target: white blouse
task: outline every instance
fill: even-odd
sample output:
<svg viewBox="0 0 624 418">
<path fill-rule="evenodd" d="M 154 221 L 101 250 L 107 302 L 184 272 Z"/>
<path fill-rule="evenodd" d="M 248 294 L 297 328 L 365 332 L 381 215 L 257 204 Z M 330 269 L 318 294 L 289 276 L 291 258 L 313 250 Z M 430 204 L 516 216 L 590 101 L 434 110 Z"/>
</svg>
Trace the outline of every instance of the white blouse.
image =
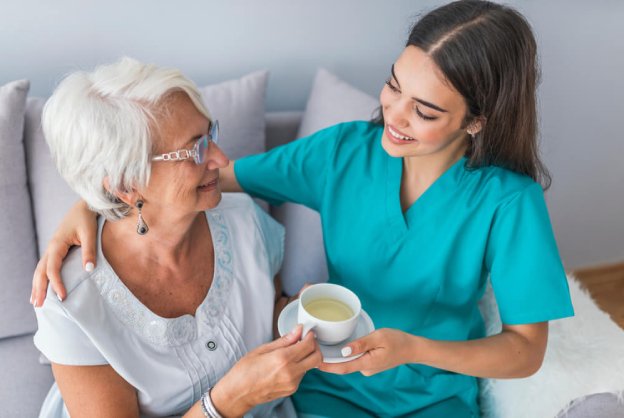
<svg viewBox="0 0 624 418">
<path fill-rule="evenodd" d="M 109 365 L 137 390 L 139 406 L 143 416 L 173 416 L 183 414 L 244 355 L 257 346 L 272 340 L 272 325 L 274 293 L 273 279 L 280 267 L 283 257 L 284 229 L 244 194 L 224 194 L 221 203 L 214 209 L 205 212 L 214 244 L 215 261 L 213 282 L 204 300 L 197 309 L 194 316 L 188 314 L 175 318 L 163 318 L 152 312 L 133 295 L 115 273 L 102 254 L 101 233 L 104 220 L 100 217 L 98 237 L 97 267 L 91 273 L 83 272 L 80 252 L 72 251 L 64 263 L 62 273 L 68 296 L 61 304 L 50 287 L 43 307 L 36 310 L 39 327 L 34 339 L 35 345 L 51 362 L 68 365 Z M 248 413 L 248 417 L 275 417 L 296 416 L 292 404 L 288 400 L 271 402 L 257 407 Z M 55 383 L 42 406 L 41 417 L 64 417 L 68 415 Z"/>
</svg>

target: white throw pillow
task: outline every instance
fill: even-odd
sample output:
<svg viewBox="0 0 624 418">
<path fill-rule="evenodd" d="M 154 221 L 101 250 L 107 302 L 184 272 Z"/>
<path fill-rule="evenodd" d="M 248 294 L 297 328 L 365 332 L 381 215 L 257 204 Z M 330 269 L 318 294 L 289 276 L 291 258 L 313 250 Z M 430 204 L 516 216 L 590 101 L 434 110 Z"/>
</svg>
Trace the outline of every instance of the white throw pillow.
<svg viewBox="0 0 624 418">
<path fill-rule="evenodd" d="M 311 283 L 326 281 L 328 277 L 320 218 L 318 213 L 304 206 L 291 203 L 286 203 L 272 210 L 276 219 L 286 227 L 285 245 L 285 257 L 281 272 L 284 291 L 291 295 L 297 293 L 306 282 Z M 326 70 L 320 68 L 316 75 L 297 136 L 301 138 L 327 127 L 343 122 L 355 120 L 370 120 L 379 104 L 378 100 L 351 86 Z"/>
<path fill-rule="evenodd" d="M 234 158 L 265 151 L 265 96 L 268 74 L 265 70 L 247 75 L 242 78 L 200 88 L 205 102 L 213 117 L 219 118 L 220 123 L 220 145 L 230 158 Z M 58 173 L 52 160 L 41 129 L 41 113 L 45 100 L 40 98 L 29 99 L 27 107 L 24 139 L 27 153 L 26 157 L 36 223 L 39 251 L 43 251 L 63 216 L 78 197 L 67 185 Z"/>
<path fill-rule="evenodd" d="M 624 390 L 624 331 L 605 312 L 601 311 L 589 295 L 572 276 L 567 279 L 575 312 L 575 317 L 552 321 L 549 325 L 549 340 L 543 364 L 540 370 L 533 376 L 522 379 L 482 379 L 481 384 L 481 401 L 484 418 L 553 418 L 572 401 L 580 397 L 603 392 L 616 392 Z M 482 306 L 487 328 L 488 335 L 500 332 L 501 324 L 495 300 L 490 287 L 482 302 Z"/>
</svg>

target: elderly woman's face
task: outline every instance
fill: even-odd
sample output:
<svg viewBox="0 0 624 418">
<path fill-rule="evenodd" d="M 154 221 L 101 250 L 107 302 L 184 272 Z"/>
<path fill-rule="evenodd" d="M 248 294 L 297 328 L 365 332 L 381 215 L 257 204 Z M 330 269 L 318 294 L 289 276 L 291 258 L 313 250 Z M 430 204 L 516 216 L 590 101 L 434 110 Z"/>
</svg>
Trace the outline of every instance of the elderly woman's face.
<svg viewBox="0 0 624 418">
<path fill-rule="evenodd" d="M 202 164 L 196 164 L 192 158 L 181 161 L 153 162 L 150 180 L 147 189 L 142 193 L 147 204 L 154 209 L 156 205 L 163 210 L 180 212 L 182 214 L 214 208 L 221 200 L 221 191 L 219 183 L 219 169 L 227 166 L 229 160 L 215 143 L 210 143 L 206 151 L 205 160 Z M 159 154 L 182 149 L 191 149 L 199 138 L 208 133 L 210 125 L 208 119 L 198 111 L 186 94 L 180 93 L 175 93 L 168 102 L 168 111 L 163 121 L 160 121 L 160 139 L 157 143 L 155 153 Z"/>
</svg>

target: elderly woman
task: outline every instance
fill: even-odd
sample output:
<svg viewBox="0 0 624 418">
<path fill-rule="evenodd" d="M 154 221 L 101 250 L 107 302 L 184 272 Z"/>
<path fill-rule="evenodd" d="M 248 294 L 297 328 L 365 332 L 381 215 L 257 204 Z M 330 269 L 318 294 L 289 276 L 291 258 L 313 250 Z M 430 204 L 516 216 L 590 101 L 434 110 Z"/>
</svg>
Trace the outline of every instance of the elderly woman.
<svg viewBox="0 0 624 418">
<path fill-rule="evenodd" d="M 51 362 L 56 382 L 43 405 L 41 416 L 50 417 L 123 417 L 183 415 L 187 417 L 238 416 L 294 416 L 291 401 L 280 399 L 292 393 L 307 370 L 319 366 L 322 357 L 311 333 L 299 343 L 300 329 L 271 343 L 275 295 L 274 279 L 283 257 L 283 229 L 242 193 L 221 197 L 219 172 L 229 161 L 216 144 L 219 124 L 210 117 L 195 86 L 179 72 L 124 59 L 115 64 L 69 75 L 59 86 L 44 108 L 43 129 L 58 169 L 70 186 L 100 215 L 96 269 L 84 273 L 78 251 L 69 255 L 62 269 L 68 294 L 62 304 L 51 290 L 43 307 L 36 310 L 39 326 L 34 343 Z"/>
</svg>

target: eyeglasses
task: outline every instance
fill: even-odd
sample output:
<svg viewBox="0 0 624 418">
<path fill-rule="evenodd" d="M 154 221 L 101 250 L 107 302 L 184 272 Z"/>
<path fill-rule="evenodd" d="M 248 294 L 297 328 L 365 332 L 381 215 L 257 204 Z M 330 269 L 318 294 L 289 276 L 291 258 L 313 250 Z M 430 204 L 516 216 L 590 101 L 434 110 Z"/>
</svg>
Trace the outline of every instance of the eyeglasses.
<svg viewBox="0 0 624 418">
<path fill-rule="evenodd" d="M 219 125 L 218 120 L 216 120 L 210 124 L 209 133 L 200 137 L 194 145 L 192 149 L 183 149 L 159 155 L 152 158 L 152 161 L 181 161 L 193 158 L 196 164 L 203 164 L 206 160 L 205 155 L 210 143 L 218 144 L 219 134 Z"/>
</svg>

